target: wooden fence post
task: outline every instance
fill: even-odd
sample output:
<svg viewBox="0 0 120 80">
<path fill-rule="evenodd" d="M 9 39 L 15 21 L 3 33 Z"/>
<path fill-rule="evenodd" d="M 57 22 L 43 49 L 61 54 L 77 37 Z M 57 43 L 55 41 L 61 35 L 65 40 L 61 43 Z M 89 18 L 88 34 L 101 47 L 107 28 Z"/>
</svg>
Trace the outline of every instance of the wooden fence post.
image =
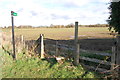
<svg viewBox="0 0 120 80">
<path fill-rule="evenodd" d="M 19 36 L 21 37 L 21 43 L 23 47 L 24 49 L 25 47 L 25 43 L 24 36 L 23 35 Z"/>
<path fill-rule="evenodd" d="M 116 57 L 116 46 L 113 46 L 112 49 L 111 62 L 111 69 L 112 73 L 111 71 L 112 77 L 113 79 L 115 76 L 115 69 L 116 59 L 115 61 Z"/>
<path fill-rule="evenodd" d="M 25 47 L 27 51 L 29 50 L 29 46 L 28 45 L 29 45 L 27 41 L 27 44 L 26 43 Z"/>
<path fill-rule="evenodd" d="M 24 41 L 24 36 L 22 34 L 21 36 L 21 41 L 22 45 Z"/>
<path fill-rule="evenodd" d="M 117 70 L 118 74 L 118 77 L 120 77 L 120 36 L 119 34 L 116 38 L 117 42 L 117 50 L 116 59 L 116 63 L 118 66 Z"/>
<path fill-rule="evenodd" d="M 41 53 L 40 52 L 41 56 L 41 59 L 44 59 L 45 58 L 44 53 L 45 55 L 44 49 L 44 45 L 43 38 L 43 34 L 40 34 L 41 44 L 41 51 L 40 49 Z"/>
<path fill-rule="evenodd" d="M 58 41 L 56 39 L 56 51 L 55 55 L 58 56 L 59 56 L 59 54 L 58 51 L 59 53 L 58 48 Z"/>
<path fill-rule="evenodd" d="M 2 48 L 2 31 L 0 29 L 0 48 Z"/>
<path fill-rule="evenodd" d="M 3 61 L 2 57 L 3 57 L 1 53 L 0 56 L 0 80 L 2 80 L 2 73 L 3 65 Z M 2 51 L 1 49 L 0 54 Z M 1 45 L 0 44 L 0 46 L 1 46 Z"/>
<path fill-rule="evenodd" d="M 77 66 L 79 63 L 79 50 L 78 37 L 78 22 L 75 22 L 75 42 L 74 40 L 75 44 L 75 48 L 74 59 L 73 63 L 75 63 L 73 64 Z"/>
</svg>

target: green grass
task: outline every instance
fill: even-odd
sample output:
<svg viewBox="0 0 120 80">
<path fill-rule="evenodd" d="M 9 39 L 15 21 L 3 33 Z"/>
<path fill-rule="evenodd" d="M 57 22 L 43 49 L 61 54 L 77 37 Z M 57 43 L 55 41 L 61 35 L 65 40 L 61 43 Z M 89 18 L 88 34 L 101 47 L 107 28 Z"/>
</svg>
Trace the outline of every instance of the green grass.
<svg viewBox="0 0 120 80">
<path fill-rule="evenodd" d="M 17 55 L 22 57 L 20 59 L 20 57 L 15 61 L 12 60 L 12 57 L 7 54 L 8 53 L 2 52 L 2 56 L 4 60 L 3 61 L 2 76 L 4 78 L 98 78 L 99 76 L 94 73 L 84 69 L 81 65 L 74 67 L 76 66 L 72 66 L 70 62 L 67 62 L 67 61 L 62 64 L 56 62 L 55 59 L 50 59 L 49 61 L 45 60 L 41 60 L 38 58 L 33 58 L 35 57 L 29 58 L 25 58 L 26 55 L 25 54 L 23 55 L 19 53 L 19 55 Z M 83 74 L 87 71 L 89 72 L 87 74 Z"/>
</svg>

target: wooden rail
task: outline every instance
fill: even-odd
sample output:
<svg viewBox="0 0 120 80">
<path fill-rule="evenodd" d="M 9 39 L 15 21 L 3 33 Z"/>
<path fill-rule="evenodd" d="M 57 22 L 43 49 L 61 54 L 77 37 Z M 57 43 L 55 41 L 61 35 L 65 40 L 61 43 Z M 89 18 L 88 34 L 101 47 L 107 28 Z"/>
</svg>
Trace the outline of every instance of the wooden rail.
<svg viewBox="0 0 120 80">
<path fill-rule="evenodd" d="M 109 53 L 102 52 L 96 51 L 86 50 L 80 49 L 81 51 L 82 52 L 94 54 L 104 56 L 111 56 L 111 54 Z"/>
<path fill-rule="evenodd" d="M 103 72 L 107 71 L 107 69 L 99 68 L 96 69 L 96 67 L 83 64 L 82 65 L 82 66 L 88 69 L 95 70 L 96 71 Z"/>
<path fill-rule="evenodd" d="M 86 60 L 84 61 L 94 62 L 100 64 L 102 64 L 110 66 L 112 65 L 112 62 L 104 61 L 106 60 L 101 60 L 93 58 L 86 57 L 82 56 L 80 56 L 80 60 Z M 102 56 L 106 56 L 111 57 L 112 55 L 113 54 L 103 52 L 95 51 L 88 50 L 80 49 L 80 52 L 84 52 L 84 54 L 89 54 L 90 52 L 91 56 L 93 54 Z M 59 48 L 67 51 L 68 50 L 74 51 L 75 50 L 74 47 L 69 46 L 67 45 L 59 44 L 55 45 L 51 44 L 46 44 L 49 46 L 55 47 L 56 49 L 56 45 L 58 49 Z M 97 68 L 93 66 L 87 65 L 84 64 L 85 67 L 89 69 L 95 70 L 101 72 L 107 71 L 107 69 L 97 67 Z M 53 51 L 49 51 L 54 54 L 57 52 Z M 61 50 L 61 52 L 62 52 L 62 51 Z"/>
<path fill-rule="evenodd" d="M 80 52 L 85 52 L 86 55 L 86 53 L 89 54 L 87 53 L 94 54 L 104 56 L 111 56 L 111 54 L 109 53 L 102 52 L 89 50 L 80 49 Z M 75 49 L 74 48 L 67 45 L 58 44 L 57 47 L 65 50 L 69 50 L 74 51 Z M 56 45 L 50 44 L 46 44 L 54 47 L 56 47 Z"/>
<path fill-rule="evenodd" d="M 81 56 L 80 59 L 92 62 L 99 63 L 100 64 L 111 65 L 111 62 L 108 62 L 106 61 L 93 58 L 85 57 Z"/>
</svg>

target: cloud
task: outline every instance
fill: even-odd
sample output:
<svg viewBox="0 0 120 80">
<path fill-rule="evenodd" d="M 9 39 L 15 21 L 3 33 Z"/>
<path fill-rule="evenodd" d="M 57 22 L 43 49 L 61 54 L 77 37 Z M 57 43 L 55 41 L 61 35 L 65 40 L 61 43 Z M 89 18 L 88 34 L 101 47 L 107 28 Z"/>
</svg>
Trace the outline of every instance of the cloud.
<svg viewBox="0 0 120 80">
<path fill-rule="evenodd" d="M 17 12 L 21 12 L 25 9 L 21 8 L 17 10 Z"/>
<path fill-rule="evenodd" d="M 0 3 L 0 10 L 4 13 L 0 13 L 0 15 L 2 15 L 0 19 L 1 25 L 11 25 L 11 18 L 10 11 L 12 10 L 18 13 L 18 16 L 15 17 L 15 25 L 33 25 L 37 26 L 42 25 L 59 24 L 63 24 L 66 25 L 72 23 L 76 22 L 74 21 L 79 21 L 81 25 L 82 24 L 91 24 L 102 23 L 106 23 L 105 20 L 109 16 L 107 8 L 109 6 L 105 4 L 110 1 L 108 0 L 2 0 Z"/>
<path fill-rule="evenodd" d="M 37 16 L 38 14 L 38 13 L 34 11 L 30 11 L 30 12 L 32 15 L 33 16 Z"/>
<path fill-rule="evenodd" d="M 83 0 L 85 1 L 81 0 L 60 0 L 55 3 L 57 4 L 61 4 L 63 7 L 68 8 L 76 8 L 84 5 L 90 2 L 88 1 L 90 0 Z"/>
<path fill-rule="evenodd" d="M 70 17 L 66 15 L 61 15 L 53 14 L 53 13 L 49 15 L 53 18 L 51 19 L 62 19 L 66 20 L 70 19 Z"/>
</svg>

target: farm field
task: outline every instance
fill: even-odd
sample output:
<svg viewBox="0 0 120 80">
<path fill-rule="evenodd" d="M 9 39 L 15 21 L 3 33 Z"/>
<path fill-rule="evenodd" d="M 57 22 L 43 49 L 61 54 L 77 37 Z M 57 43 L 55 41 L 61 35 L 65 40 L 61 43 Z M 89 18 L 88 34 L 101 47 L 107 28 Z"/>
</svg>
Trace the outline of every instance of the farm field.
<svg viewBox="0 0 120 80">
<path fill-rule="evenodd" d="M 17 28 L 15 30 L 15 34 L 16 36 L 23 35 L 24 35 L 27 40 L 36 39 L 38 38 L 40 34 L 44 34 L 44 36 L 45 38 L 62 40 L 66 40 L 73 39 L 74 37 L 74 28 L 19 28 L 21 29 Z M 84 39 L 89 38 L 112 38 L 112 36 L 108 34 L 111 32 L 108 31 L 108 27 L 79 27 L 79 37 L 82 38 L 86 38 Z M 11 32 L 11 29 L 2 29 L 2 31 L 7 33 L 8 34 L 12 33 Z"/>
<path fill-rule="evenodd" d="M 79 38 L 79 42 L 82 49 L 94 50 L 101 51 L 110 51 L 112 46 L 114 45 L 114 41 L 115 41 L 112 35 L 110 35 L 110 30 L 109 32 L 108 27 L 79 27 L 79 35 L 78 33 Z M 58 42 L 62 44 L 73 45 L 74 43 L 74 28 L 20 28 L 22 29 L 16 28 L 15 31 L 15 36 L 16 36 L 20 37 L 18 36 L 23 35 L 25 38 L 25 40 L 37 40 L 39 38 L 40 34 L 44 34 L 44 38 L 57 40 L 60 41 Z M 2 29 L 2 31 L 8 35 L 12 34 L 11 33 L 11 29 Z"/>
</svg>

